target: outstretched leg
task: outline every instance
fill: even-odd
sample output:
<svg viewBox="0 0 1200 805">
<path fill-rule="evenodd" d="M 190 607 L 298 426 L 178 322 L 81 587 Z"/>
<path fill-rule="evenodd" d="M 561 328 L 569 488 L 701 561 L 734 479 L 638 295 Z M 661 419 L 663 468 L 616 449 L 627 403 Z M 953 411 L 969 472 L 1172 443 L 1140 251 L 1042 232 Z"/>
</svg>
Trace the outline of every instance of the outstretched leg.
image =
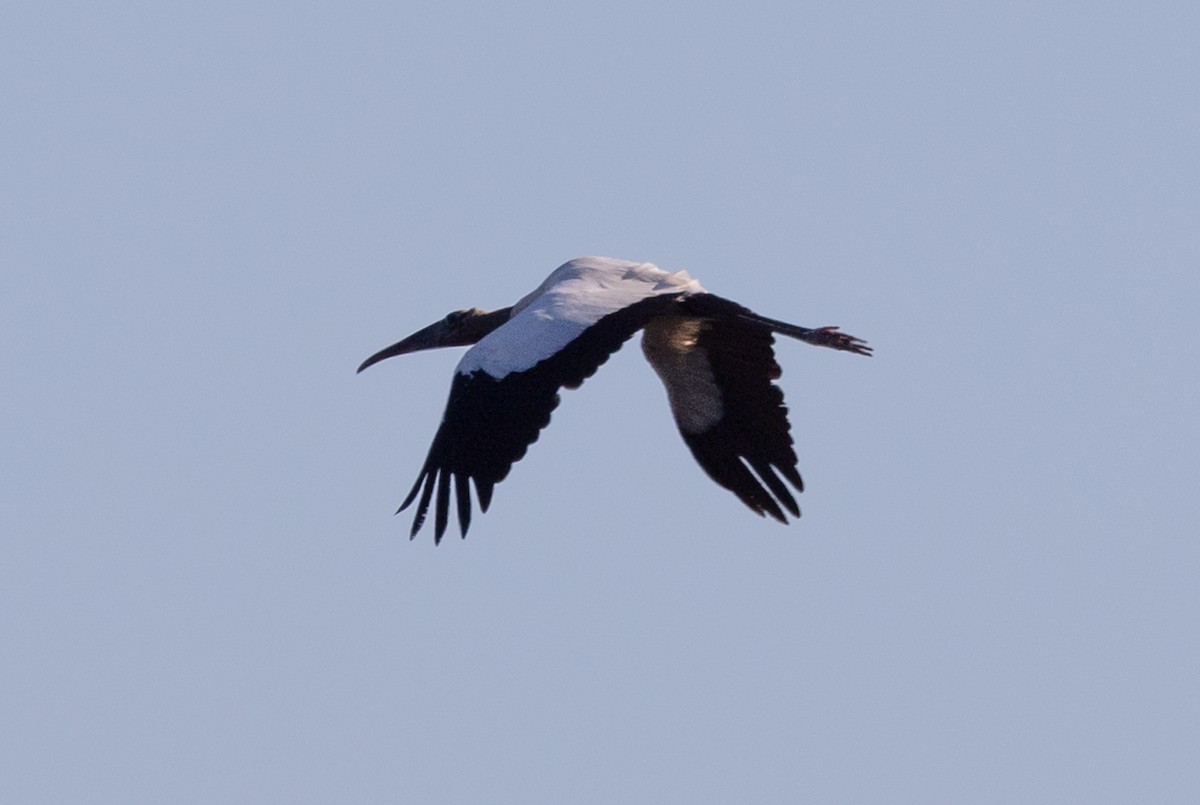
<svg viewBox="0 0 1200 805">
<path fill-rule="evenodd" d="M 863 340 L 841 331 L 835 326 L 828 326 L 819 328 L 807 330 L 806 334 L 794 336 L 811 344 L 822 346 L 868 356 L 872 355 L 872 348 Z M 793 335 L 789 331 L 787 335 Z"/>
<path fill-rule="evenodd" d="M 745 315 L 741 317 L 768 327 L 773 331 L 816 345 L 867 356 L 872 355 L 872 348 L 863 340 L 839 330 L 837 326 L 827 326 L 814 329 L 799 326 L 753 314 Z"/>
</svg>

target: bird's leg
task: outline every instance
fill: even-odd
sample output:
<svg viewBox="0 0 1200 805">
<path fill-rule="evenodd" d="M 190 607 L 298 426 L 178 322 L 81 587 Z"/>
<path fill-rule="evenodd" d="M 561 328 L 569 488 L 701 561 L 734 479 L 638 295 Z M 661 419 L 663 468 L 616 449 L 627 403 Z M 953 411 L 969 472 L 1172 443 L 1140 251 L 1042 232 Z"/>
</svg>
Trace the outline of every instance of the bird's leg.
<svg viewBox="0 0 1200 805">
<path fill-rule="evenodd" d="M 841 331 L 835 326 L 826 326 L 815 329 L 809 329 L 806 334 L 797 337 L 811 344 L 868 356 L 872 355 L 872 348 L 861 339 Z"/>
<path fill-rule="evenodd" d="M 767 327 L 774 332 L 786 335 L 811 344 L 868 356 L 872 355 L 872 349 L 861 339 L 841 331 L 835 326 L 828 326 L 812 329 L 764 317 L 746 310 L 739 318 Z"/>
</svg>

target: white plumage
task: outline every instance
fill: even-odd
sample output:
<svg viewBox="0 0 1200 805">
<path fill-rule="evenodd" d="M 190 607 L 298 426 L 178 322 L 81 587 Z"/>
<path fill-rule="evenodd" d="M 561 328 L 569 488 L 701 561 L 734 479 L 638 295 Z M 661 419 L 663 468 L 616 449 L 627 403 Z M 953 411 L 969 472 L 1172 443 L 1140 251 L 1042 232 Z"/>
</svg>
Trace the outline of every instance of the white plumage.
<svg viewBox="0 0 1200 805">
<path fill-rule="evenodd" d="M 509 321 L 483 338 L 464 355 L 456 370 L 460 375 L 482 370 L 498 380 L 512 372 L 524 371 L 553 355 L 605 316 L 649 297 L 675 293 L 701 293 L 705 290 L 684 271 L 669 273 L 653 265 L 603 257 L 582 257 L 570 261 L 559 267 L 534 291 L 514 305 Z"/>
</svg>

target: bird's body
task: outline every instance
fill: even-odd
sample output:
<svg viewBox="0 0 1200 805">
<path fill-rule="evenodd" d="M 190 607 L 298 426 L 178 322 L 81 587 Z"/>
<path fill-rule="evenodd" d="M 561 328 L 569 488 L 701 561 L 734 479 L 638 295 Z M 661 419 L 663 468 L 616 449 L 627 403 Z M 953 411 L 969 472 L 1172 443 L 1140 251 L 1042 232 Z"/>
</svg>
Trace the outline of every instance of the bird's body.
<svg viewBox="0 0 1200 805">
<path fill-rule="evenodd" d="M 607 258 L 579 258 L 560 266 L 536 289 L 512 306 L 509 321 L 487 335 L 463 356 L 456 370 L 460 375 L 482 370 L 496 379 L 502 379 L 510 373 L 524 371 L 557 353 L 605 317 L 649 298 L 684 293 L 704 293 L 704 289 L 684 271 L 668 273 L 650 264 L 641 264 Z"/>
<path fill-rule="evenodd" d="M 470 482 L 474 484 L 481 511 L 488 509 L 495 484 L 502 481 L 549 421 L 561 387 L 576 388 L 639 329 L 644 330 L 643 353 L 664 383 L 674 418 L 693 455 L 714 481 L 732 491 L 754 511 L 787 522 L 781 505 L 797 517 L 800 511 L 780 474 L 798 491 L 803 489 L 780 390 L 772 381 L 781 374 L 771 349 L 775 332 L 824 346 L 870 355 L 864 342 L 830 327 L 810 329 L 764 318 L 733 302 L 708 293 L 684 271 L 669 273 L 652 265 L 599 257 L 573 259 L 557 269 L 534 291 L 509 308 L 488 313 L 477 309 L 459 311 L 368 358 L 358 371 L 386 358 L 428 348 L 473 344 L 458 364 L 445 413 L 423 468 L 400 511 L 419 499 L 411 535 L 419 531 L 433 502 L 436 542 L 445 532 L 453 483 L 461 532 L 465 537 L 471 518 Z"/>
</svg>

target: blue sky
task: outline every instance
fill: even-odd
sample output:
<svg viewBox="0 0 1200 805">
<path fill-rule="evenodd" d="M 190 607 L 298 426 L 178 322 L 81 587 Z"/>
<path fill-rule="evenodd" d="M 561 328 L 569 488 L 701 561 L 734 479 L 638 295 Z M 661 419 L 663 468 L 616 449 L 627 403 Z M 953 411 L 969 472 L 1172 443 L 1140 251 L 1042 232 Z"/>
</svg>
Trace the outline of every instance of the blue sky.
<svg viewBox="0 0 1200 805">
<path fill-rule="evenodd" d="M 394 801 L 1120 802 L 1193 800 L 1200 792 L 1196 410 L 1200 407 L 1193 332 L 1200 291 L 1200 13 L 1189 4 L 763 4 L 747 7 L 664 4 L 206 4 L 202 5 L 13 3 L 0 10 L 0 368 L 4 372 L 0 588 L 0 799 L 43 802 Z M 804 479 L 803 519 L 787 527 L 757 518 L 698 471 L 673 427 L 660 385 L 636 348 L 624 350 L 565 402 L 465 541 L 407 540 L 408 518 L 390 515 L 415 477 L 441 414 L 458 351 L 409 355 L 355 377 L 362 358 L 456 308 L 510 305 L 567 258 L 597 253 L 687 269 L 708 288 L 769 316 L 811 326 L 838 324 L 877 348 L 871 361 L 789 342 L 777 347 Z"/>
</svg>

